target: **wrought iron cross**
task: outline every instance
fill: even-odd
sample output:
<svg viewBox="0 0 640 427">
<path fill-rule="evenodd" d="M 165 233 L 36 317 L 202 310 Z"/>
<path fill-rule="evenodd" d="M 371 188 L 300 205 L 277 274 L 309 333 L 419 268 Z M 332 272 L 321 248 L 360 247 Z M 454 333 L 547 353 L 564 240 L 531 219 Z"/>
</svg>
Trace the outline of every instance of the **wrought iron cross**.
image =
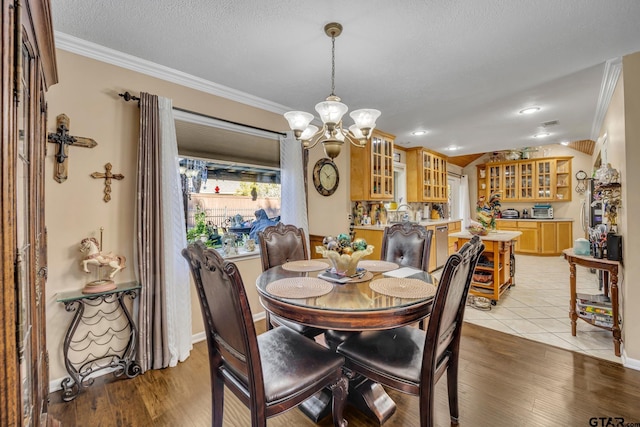
<svg viewBox="0 0 640 427">
<path fill-rule="evenodd" d="M 124 175 L 120 174 L 114 174 L 111 172 L 112 166 L 110 162 L 105 165 L 105 173 L 94 172 L 90 175 L 94 178 L 101 179 L 105 179 L 105 184 L 104 195 L 105 193 L 103 200 L 108 203 L 111 199 L 111 180 L 113 179 L 120 180 L 124 179 Z"/>
<path fill-rule="evenodd" d="M 49 133 L 48 138 L 48 142 L 58 144 L 58 150 L 56 154 L 56 164 L 54 170 L 54 179 L 60 183 L 64 182 L 68 176 L 68 147 L 71 145 L 88 148 L 92 148 L 96 146 L 97 142 L 90 138 L 70 136 L 69 131 L 69 117 L 64 114 L 57 115 L 57 133 Z"/>
</svg>

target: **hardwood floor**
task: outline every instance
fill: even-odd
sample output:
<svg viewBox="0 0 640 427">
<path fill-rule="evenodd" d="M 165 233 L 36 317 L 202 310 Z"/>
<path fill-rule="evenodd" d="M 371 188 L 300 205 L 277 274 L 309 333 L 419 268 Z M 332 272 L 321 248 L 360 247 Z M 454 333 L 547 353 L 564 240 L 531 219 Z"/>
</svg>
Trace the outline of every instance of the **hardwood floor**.
<svg viewBox="0 0 640 427">
<path fill-rule="evenodd" d="M 566 350 L 471 324 L 464 323 L 459 378 L 460 426 L 564 426 L 619 425 L 615 418 L 624 418 L 624 423 L 640 423 L 640 372 L 625 368 L 619 364 Z M 61 402 L 61 392 L 51 393 L 49 407 L 50 415 L 61 421 L 63 426 L 210 426 L 210 405 L 209 374 L 206 342 L 196 343 L 188 360 L 174 368 L 148 372 L 134 379 L 115 379 L 110 375 L 99 378 L 93 386 L 82 392 L 73 402 Z M 398 407 L 396 413 L 385 423 L 384 427 L 417 426 L 419 414 L 417 398 L 389 390 Z M 224 426 L 245 427 L 250 425 L 249 410 L 230 393 L 225 393 Z M 328 416 L 317 425 L 296 409 L 270 419 L 268 425 L 272 427 L 332 425 Z M 450 426 L 445 375 L 436 388 L 436 426 Z M 350 427 L 378 426 L 349 406 L 344 413 Z M 589 422 L 592 417 L 614 417 L 611 424 L 601 421 L 597 425 Z"/>
</svg>

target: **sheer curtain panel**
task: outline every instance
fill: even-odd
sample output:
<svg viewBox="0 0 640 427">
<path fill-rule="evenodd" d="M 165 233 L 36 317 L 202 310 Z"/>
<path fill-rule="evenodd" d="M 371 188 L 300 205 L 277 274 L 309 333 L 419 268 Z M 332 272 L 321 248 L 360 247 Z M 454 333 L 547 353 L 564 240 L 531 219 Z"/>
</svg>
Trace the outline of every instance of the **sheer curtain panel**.
<svg viewBox="0 0 640 427">
<path fill-rule="evenodd" d="M 292 224 L 303 229 L 307 240 L 307 247 L 309 247 L 309 237 L 307 210 L 306 197 L 304 185 L 304 171 L 303 150 L 300 142 L 295 139 L 292 132 L 288 132 L 286 137 L 280 137 L 280 157 L 281 179 L 281 222 L 285 224 Z"/>
<path fill-rule="evenodd" d="M 191 318 L 189 273 L 188 266 L 180 254 L 186 243 L 186 233 L 184 227 L 184 215 L 177 161 L 177 146 L 171 100 L 141 92 L 140 99 L 140 135 L 138 157 L 136 215 L 136 245 L 135 249 L 138 279 L 142 287 L 140 295 L 138 318 L 139 340 L 138 359 L 143 372 L 149 369 L 159 369 L 174 365 L 188 357 L 191 347 Z"/>
<path fill-rule="evenodd" d="M 462 175 L 460 182 L 459 192 L 460 200 L 460 212 L 458 212 L 459 216 L 462 220 L 462 229 L 465 230 L 470 224 L 471 215 L 470 210 L 470 199 L 469 188 L 468 175 Z"/>
</svg>

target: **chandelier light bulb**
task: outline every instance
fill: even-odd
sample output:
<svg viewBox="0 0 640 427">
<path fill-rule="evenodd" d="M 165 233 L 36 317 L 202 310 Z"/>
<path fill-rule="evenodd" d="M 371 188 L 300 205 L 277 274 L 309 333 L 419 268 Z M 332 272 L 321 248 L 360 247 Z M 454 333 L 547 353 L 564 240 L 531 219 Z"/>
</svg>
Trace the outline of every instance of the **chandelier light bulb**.
<svg viewBox="0 0 640 427">
<path fill-rule="evenodd" d="M 319 115 L 323 123 L 328 124 L 336 124 L 340 122 L 344 114 L 348 111 L 348 107 L 344 104 L 338 101 L 327 100 L 317 104 L 315 108 Z"/>
<path fill-rule="evenodd" d="M 376 122 L 377 118 L 381 115 L 381 111 L 374 109 L 360 109 L 354 111 L 350 113 L 350 117 L 354 120 L 356 126 L 360 129 L 368 129 L 372 130 L 376 126 Z"/>
<path fill-rule="evenodd" d="M 301 132 L 305 130 L 313 119 L 313 115 L 309 113 L 301 111 L 291 111 L 284 114 L 285 119 L 288 121 L 289 125 L 292 130 Z"/>
<path fill-rule="evenodd" d="M 299 139 L 303 141 L 307 141 L 311 139 L 318 131 L 320 129 L 316 126 L 310 124 L 302 133 L 299 138 Z"/>
</svg>

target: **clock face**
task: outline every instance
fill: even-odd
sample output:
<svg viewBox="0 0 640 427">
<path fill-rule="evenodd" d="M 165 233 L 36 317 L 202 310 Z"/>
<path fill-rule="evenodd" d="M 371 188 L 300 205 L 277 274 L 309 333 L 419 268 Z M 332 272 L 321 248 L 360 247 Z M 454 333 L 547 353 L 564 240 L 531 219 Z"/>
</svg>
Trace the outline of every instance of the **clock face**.
<svg viewBox="0 0 640 427">
<path fill-rule="evenodd" d="M 587 178 L 587 173 L 582 170 L 581 170 L 576 173 L 576 178 L 579 180 L 583 180 Z"/>
<path fill-rule="evenodd" d="M 313 172 L 313 180 L 316 190 L 321 194 L 325 196 L 332 195 L 338 187 L 339 177 L 337 166 L 330 159 L 324 158 L 321 159 L 315 164 Z"/>
</svg>

